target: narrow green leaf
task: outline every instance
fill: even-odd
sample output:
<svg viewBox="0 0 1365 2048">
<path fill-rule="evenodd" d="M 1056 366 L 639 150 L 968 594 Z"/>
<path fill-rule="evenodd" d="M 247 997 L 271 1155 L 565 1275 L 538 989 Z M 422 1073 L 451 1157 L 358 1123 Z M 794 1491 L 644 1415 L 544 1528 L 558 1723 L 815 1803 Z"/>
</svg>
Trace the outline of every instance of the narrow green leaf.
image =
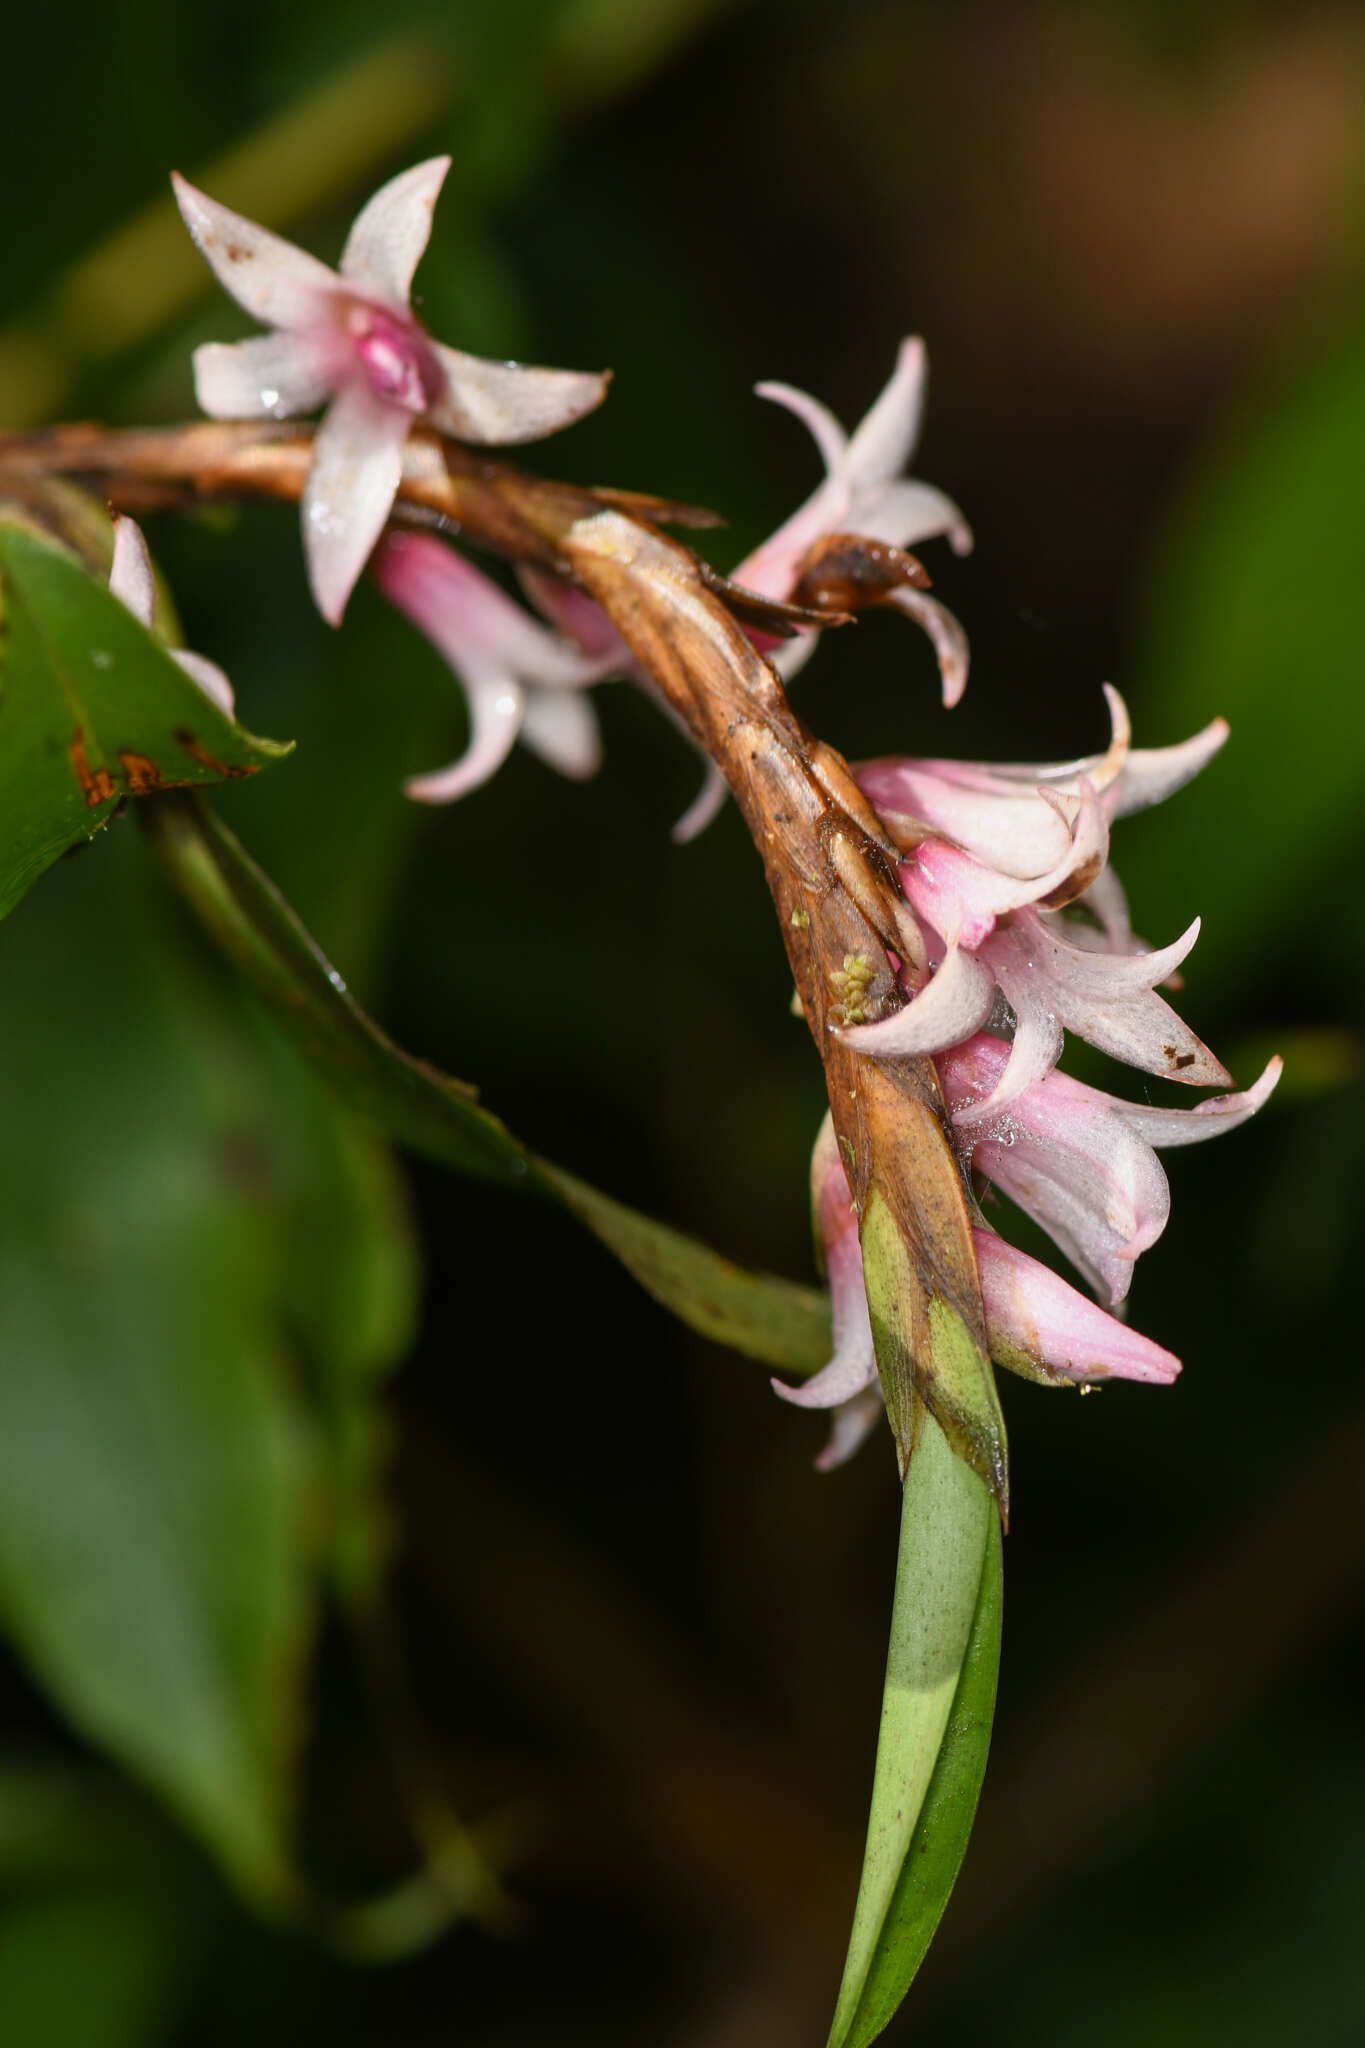
<svg viewBox="0 0 1365 2048">
<path fill-rule="evenodd" d="M 910 1985 L 943 1911 L 964 1853 L 985 1764 L 998 1660 L 1000 1617 L 1000 1537 L 996 1506 L 984 1485 L 953 1451 L 931 1415 L 924 1410 L 906 1480 L 886 1682 L 866 1848 L 849 1949 L 830 2037 L 830 2048 L 865 2048 L 887 2024 Z"/>
<path fill-rule="evenodd" d="M 830 1356 L 829 1309 L 824 1292 L 740 1268 L 698 1241 L 633 1211 L 534 1154 L 477 1102 L 475 1090 L 405 1053 L 363 1012 L 279 893 L 216 816 L 191 797 L 167 797 L 142 807 L 142 818 L 173 877 L 218 943 L 286 1030 L 351 1108 L 364 1112 L 398 1141 L 463 1173 L 533 1189 L 560 1203 L 590 1230 L 662 1304 L 703 1335 L 789 1370 L 812 1373 Z"/>
<path fill-rule="evenodd" d="M 171 658 L 163 646 L 59 542 L 22 523 L 10 507 L 0 517 L 0 916 L 5 916 L 60 854 L 99 833 L 125 798 L 165 787 L 213 783 L 253 774 L 290 750 L 252 737 L 222 712 Z"/>
</svg>

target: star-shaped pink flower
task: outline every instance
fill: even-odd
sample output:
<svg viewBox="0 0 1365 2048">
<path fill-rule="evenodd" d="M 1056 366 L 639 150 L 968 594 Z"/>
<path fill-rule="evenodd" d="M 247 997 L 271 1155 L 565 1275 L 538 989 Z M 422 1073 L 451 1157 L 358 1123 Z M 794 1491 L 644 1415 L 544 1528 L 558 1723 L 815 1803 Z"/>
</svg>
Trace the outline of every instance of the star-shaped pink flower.
<svg viewBox="0 0 1365 2048">
<path fill-rule="evenodd" d="M 419 420 L 460 440 L 487 445 L 530 441 L 569 425 L 602 401 L 606 376 L 488 361 L 436 343 L 411 311 L 410 282 L 429 238 L 434 205 L 451 160 L 440 156 L 413 167 L 380 188 L 350 229 L 338 272 L 213 200 L 173 173 L 176 198 L 194 241 L 228 291 L 272 332 L 235 344 L 206 344 L 194 352 L 196 390 L 201 407 L 214 418 L 295 417 L 329 403 L 315 436 L 313 460 L 301 507 L 309 583 L 322 614 L 335 625 L 394 504 L 409 430 Z"/>
</svg>

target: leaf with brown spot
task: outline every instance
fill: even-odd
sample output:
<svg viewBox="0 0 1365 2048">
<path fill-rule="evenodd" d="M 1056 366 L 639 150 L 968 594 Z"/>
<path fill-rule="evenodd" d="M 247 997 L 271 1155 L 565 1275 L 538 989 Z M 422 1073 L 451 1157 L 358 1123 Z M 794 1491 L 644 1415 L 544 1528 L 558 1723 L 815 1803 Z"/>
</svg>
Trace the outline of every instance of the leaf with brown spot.
<svg viewBox="0 0 1365 2048">
<path fill-rule="evenodd" d="M 67 504 L 56 505 L 51 520 L 39 521 L 32 502 L 0 507 L 0 916 L 7 913 L 57 856 L 100 831 L 122 801 L 169 787 L 210 783 L 255 773 L 290 749 L 255 737 L 224 715 L 57 535 L 70 529 Z M 100 514 L 71 536 L 86 557 L 109 532 Z"/>
</svg>

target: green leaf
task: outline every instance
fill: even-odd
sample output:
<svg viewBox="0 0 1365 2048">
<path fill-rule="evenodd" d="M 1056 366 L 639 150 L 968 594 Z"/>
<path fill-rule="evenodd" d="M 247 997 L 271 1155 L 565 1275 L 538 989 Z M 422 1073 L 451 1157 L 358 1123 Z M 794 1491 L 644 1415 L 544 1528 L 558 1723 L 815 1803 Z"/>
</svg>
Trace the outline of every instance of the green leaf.
<svg viewBox="0 0 1365 2048">
<path fill-rule="evenodd" d="M 891 1637 L 867 1843 L 848 1954 L 830 2038 L 830 2048 L 865 2048 L 889 2022 L 918 1970 L 956 1879 L 972 1824 L 986 1760 L 999 1654 L 1001 1602 L 1001 1548 L 998 1516 L 986 1487 L 953 1452 L 932 1417 L 924 1410 L 905 1486 Z"/>
<path fill-rule="evenodd" d="M 212 783 L 253 774 L 290 750 L 251 736 L 224 714 L 172 659 L 166 650 L 59 541 L 22 522 L 11 504 L 0 515 L 0 916 L 6 915 L 61 853 L 99 833 L 125 798 L 157 788 Z"/>
<path fill-rule="evenodd" d="M 73 1724 L 159 1791 L 252 1896 L 278 1906 L 292 1895 L 287 1842 L 302 1656 L 310 1632 L 315 1544 L 309 1521 L 317 1474 L 291 1383 L 280 1303 L 293 1193 L 248 1043 L 177 958 L 161 899 L 149 893 L 137 842 L 120 832 L 102 860 L 69 867 L 6 928 L 0 992 L 0 1112 L 8 1168 L 0 1184 L 0 1624 Z"/>
<path fill-rule="evenodd" d="M 805 1374 L 819 1369 L 830 1355 L 829 1309 L 824 1292 L 742 1269 L 701 1243 L 618 1203 L 531 1152 L 477 1101 L 475 1090 L 400 1050 L 361 1009 L 284 900 L 219 819 L 191 797 L 168 797 L 142 807 L 142 818 L 170 872 L 217 942 L 291 1036 L 351 1108 L 364 1112 L 398 1141 L 463 1173 L 532 1189 L 558 1202 L 578 1218 L 662 1304 L 703 1335 L 776 1365 Z"/>
</svg>

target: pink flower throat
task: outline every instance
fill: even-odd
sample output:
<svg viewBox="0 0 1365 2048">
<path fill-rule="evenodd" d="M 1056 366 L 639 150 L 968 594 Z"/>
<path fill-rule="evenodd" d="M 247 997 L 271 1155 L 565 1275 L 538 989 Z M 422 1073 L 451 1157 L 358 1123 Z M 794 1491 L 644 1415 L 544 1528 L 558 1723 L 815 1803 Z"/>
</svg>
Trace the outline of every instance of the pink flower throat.
<svg viewBox="0 0 1365 2048">
<path fill-rule="evenodd" d="M 350 347 L 373 394 L 418 415 L 438 400 L 444 385 L 440 364 L 425 333 L 415 319 L 367 300 L 350 298 L 345 310 L 345 328 Z"/>
</svg>

